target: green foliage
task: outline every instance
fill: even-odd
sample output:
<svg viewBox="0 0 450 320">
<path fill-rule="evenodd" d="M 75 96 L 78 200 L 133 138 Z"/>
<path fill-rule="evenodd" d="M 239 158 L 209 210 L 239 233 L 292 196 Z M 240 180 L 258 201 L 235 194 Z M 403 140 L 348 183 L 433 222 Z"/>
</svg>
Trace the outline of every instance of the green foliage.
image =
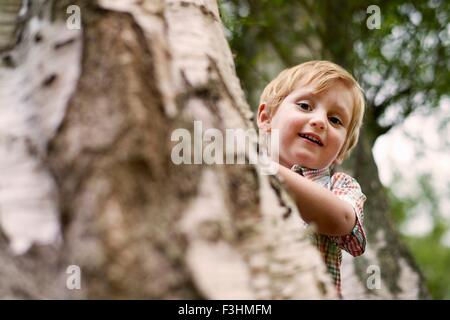
<svg viewBox="0 0 450 320">
<path fill-rule="evenodd" d="M 442 97 L 449 94 L 448 85 L 449 81 L 450 53 L 450 35 L 448 31 L 450 6 L 449 1 L 388 1 L 380 5 L 382 16 L 382 28 L 378 30 L 361 29 L 356 44 L 359 61 L 356 70 L 363 78 L 363 84 L 367 91 L 367 97 L 374 110 L 374 119 L 379 127 L 380 135 L 391 127 L 402 122 L 410 114 L 416 110 L 426 112 L 432 107 L 436 107 Z M 395 107 L 397 111 L 393 117 L 386 117 L 387 110 Z"/>
<path fill-rule="evenodd" d="M 438 224 L 431 233 L 423 237 L 404 236 L 406 242 L 416 259 L 427 280 L 427 284 L 433 299 L 450 299 L 450 279 L 449 275 L 450 257 L 450 248 L 441 244 L 441 238 L 444 230 L 448 230 L 448 226 Z"/>
<path fill-rule="evenodd" d="M 391 188 L 386 188 L 385 191 L 387 193 L 391 210 L 391 216 L 395 225 L 399 225 L 404 222 L 411 217 L 408 213 L 417 205 L 417 200 L 412 198 L 404 198 L 400 199 L 394 194 Z"/>
</svg>

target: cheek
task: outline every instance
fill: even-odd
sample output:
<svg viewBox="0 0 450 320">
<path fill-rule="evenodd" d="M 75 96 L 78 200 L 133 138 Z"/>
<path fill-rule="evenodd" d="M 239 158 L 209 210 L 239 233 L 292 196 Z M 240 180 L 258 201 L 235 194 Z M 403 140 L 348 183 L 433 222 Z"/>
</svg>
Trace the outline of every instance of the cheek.
<svg viewBox="0 0 450 320">
<path fill-rule="evenodd" d="M 273 123 L 272 129 L 278 129 L 280 134 L 280 136 L 289 137 L 296 136 L 304 121 L 298 117 L 286 115 L 284 117 L 277 119 L 277 121 Z"/>
<path fill-rule="evenodd" d="M 302 128 L 305 124 L 305 118 L 295 114 L 293 115 L 289 115 L 291 116 L 285 118 L 285 120 L 282 125 L 282 126 L 285 130 L 290 132 L 291 134 L 295 134 L 295 135 L 302 130 Z"/>
<path fill-rule="evenodd" d="M 293 140 L 292 137 L 292 133 L 289 131 L 287 126 L 283 127 L 282 126 L 279 130 L 279 140 L 281 149 L 279 150 L 284 150 L 291 142 Z"/>
<path fill-rule="evenodd" d="M 284 142 L 288 142 L 291 143 L 296 141 L 299 137 L 298 138 L 298 133 L 301 132 L 302 125 L 301 121 L 299 121 L 295 119 L 291 119 L 285 122 L 280 130 L 280 132 L 283 138 Z"/>
<path fill-rule="evenodd" d="M 333 135 L 333 145 L 337 151 L 338 152 L 340 151 L 343 146 L 345 142 L 346 136 L 346 131 L 335 131 Z"/>
</svg>

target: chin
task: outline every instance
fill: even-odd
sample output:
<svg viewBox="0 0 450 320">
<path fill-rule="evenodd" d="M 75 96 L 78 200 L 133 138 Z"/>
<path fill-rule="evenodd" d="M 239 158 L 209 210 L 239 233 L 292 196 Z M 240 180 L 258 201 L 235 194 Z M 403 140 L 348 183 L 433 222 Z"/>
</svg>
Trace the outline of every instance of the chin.
<svg viewBox="0 0 450 320">
<path fill-rule="evenodd" d="M 293 162 L 293 164 L 299 164 L 304 167 L 311 168 L 309 169 L 314 169 L 319 166 L 317 166 L 317 162 L 312 159 L 309 157 L 303 154 L 301 155 L 296 155 L 295 159 Z"/>
</svg>

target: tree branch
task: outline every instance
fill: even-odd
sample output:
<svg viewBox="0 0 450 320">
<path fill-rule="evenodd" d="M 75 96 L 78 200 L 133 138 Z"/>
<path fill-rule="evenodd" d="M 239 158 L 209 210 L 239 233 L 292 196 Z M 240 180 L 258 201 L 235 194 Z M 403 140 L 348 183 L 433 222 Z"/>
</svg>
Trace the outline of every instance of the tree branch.
<svg viewBox="0 0 450 320">
<path fill-rule="evenodd" d="M 396 101 L 405 96 L 411 94 L 412 90 L 411 86 L 409 86 L 405 88 L 392 95 L 379 104 L 375 106 L 374 116 L 375 120 L 377 119 L 383 114 L 387 107 Z"/>
<path fill-rule="evenodd" d="M 392 124 L 385 126 L 380 126 L 377 122 L 375 125 L 375 131 L 374 129 L 375 135 L 374 140 L 380 136 L 386 134 L 390 129 L 396 125 L 397 125 L 397 122 L 394 126 L 394 124 Z"/>
</svg>

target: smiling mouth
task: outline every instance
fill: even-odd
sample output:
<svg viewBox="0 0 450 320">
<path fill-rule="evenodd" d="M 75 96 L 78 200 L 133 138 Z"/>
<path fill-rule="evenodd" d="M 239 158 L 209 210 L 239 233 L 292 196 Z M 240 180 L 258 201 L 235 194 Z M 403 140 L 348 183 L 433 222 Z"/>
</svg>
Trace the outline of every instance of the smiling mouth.
<svg viewBox="0 0 450 320">
<path fill-rule="evenodd" d="M 298 133 L 299 137 L 300 137 L 310 141 L 320 146 L 323 146 L 323 143 L 318 139 L 308 134 L 304 134 L 300 133 L 299 135 Z"/>
</svg>

